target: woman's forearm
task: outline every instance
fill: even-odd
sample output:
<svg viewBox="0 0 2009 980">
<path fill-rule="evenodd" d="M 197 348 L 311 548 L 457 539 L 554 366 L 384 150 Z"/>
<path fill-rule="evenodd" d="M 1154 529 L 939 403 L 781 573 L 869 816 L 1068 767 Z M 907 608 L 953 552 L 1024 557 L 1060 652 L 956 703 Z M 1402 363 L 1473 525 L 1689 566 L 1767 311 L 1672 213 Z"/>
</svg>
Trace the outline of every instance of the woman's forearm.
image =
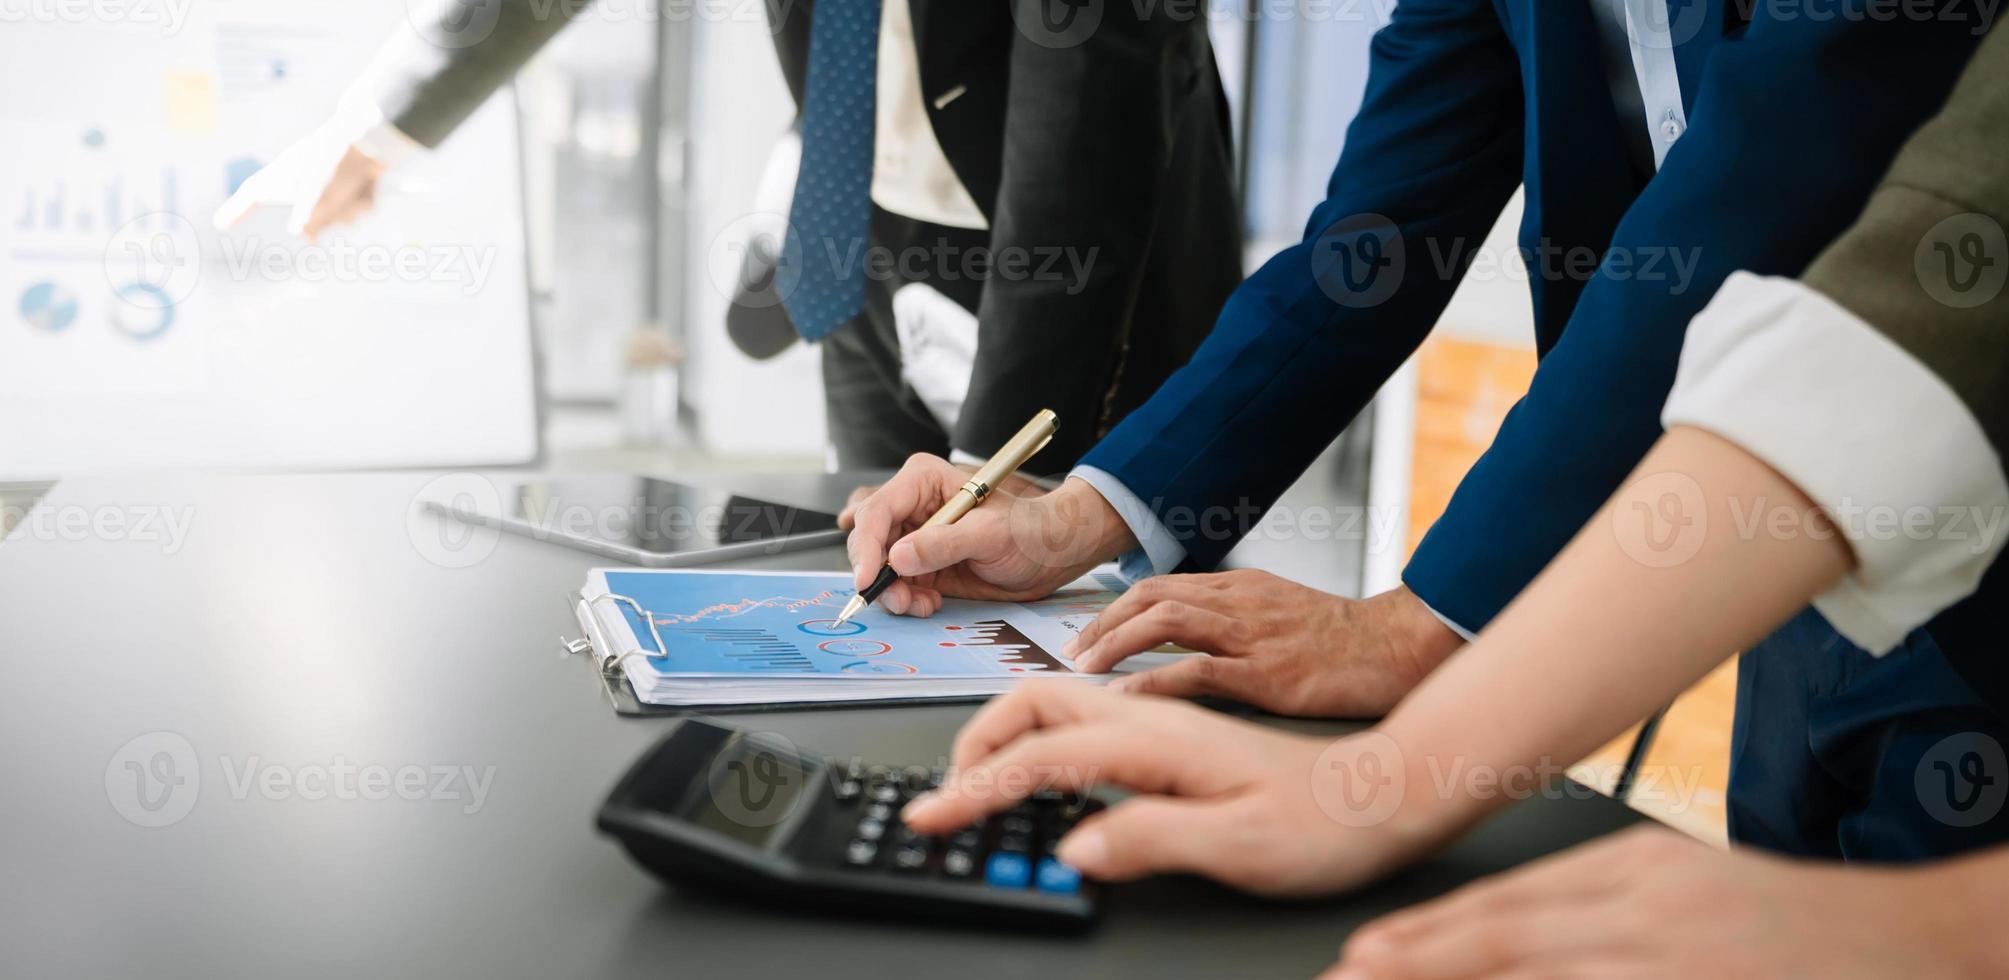
<svg viewBox="0 0 2009 980">
<path fill-rule="evenodd" d="M 1383 722 L 1382 731 L 1397 740 L 1411 773 L 1473 772 L 1491 767 L 1498 776 L 1522 767 L 1579 759 L 1674 697 L 1735 651 L 1762 637 L 1844 576 L 1852 565 L 1851 551 L 1799 489 L 1738 446 L 1696 428 L 1677 427 L 1658 442 L 1627 483 L 1479 638 L 1432 675 Z"/>
</svg>

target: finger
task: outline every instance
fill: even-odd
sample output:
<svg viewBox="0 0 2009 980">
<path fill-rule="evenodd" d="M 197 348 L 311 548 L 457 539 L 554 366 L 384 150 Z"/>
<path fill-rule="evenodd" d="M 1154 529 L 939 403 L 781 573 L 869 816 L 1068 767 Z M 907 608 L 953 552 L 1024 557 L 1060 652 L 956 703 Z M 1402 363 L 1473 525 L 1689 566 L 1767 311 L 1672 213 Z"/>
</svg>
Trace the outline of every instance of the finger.
<svg viewBox="0 0 2009 980">
<path fill-rule="evenodd" d="M 1548 963 L 1498 972 L 1489 976 L 1487 980 L 1624 980 L 1631 977 L 1665 975 L 1664 969 L 1660 974 L 1630 972 L 1624 960 L 1607 961 L 1602 958 L 1591 958 L 1580 962 Z M 1401 975 L 1378 973 L 1363 965 L 1349 960 L 1341 960 L 1319 976 L 1319 980 L 1399 980 Z"/>
<path fill-rule="evenodd" d="M 1201 580 L 1215 576 L 1179 575 L 1164 575 L 1146 579 L 1130 588 L 1083 629 L 1071 646 L 1075 657 L 1090 650 L 1118 627 L 1144 614 L 1157 605 L 1170 600 L 1210 608 L 1218 591 L 1207 588 Z"/>
<path fill-rule="evenodd" d="M 1221 878 L 1239 854 L 1228 808 L 1216 801 L 1197 801 L 1152 797 L 1133 797 L 1086 819 L 1066 835 L 1057 847 L 1056 858 L 1090 877 L 1106 881 L 1130 880 L 1156 873 L 1194 872 Z"/>
<path fill-rule="evenodd" d="M 919 455 L 910 458 L 894 477 L 876 491 L 852 507 L 853 528 L 847 540 L 847 553 L 853 567 L 857 588 L 867 587 L 886 561 L 886 548 L 905 526 L 925 520 L 942 501 L 937 466 L 949 466 L 945 461 Z"/>
<path fill-rule="evenodd" d="M 1405 941 L 1371 939 L 1347 945 L 1344 962 L 1364 967 L 1368 976 L 1420 980 L 1461 980 L 1474 977 L 1490 977 L 1517 970 L 1562 963 L 1613 947 L 1614 941 L 1599 914 L 1601 906 L 1594 902 L 1570 902 L 1523 910 L 1508 910 L 1446 923 L 1444 927 Z"/>
<path fill-rule="evenodd" d="M 1204 654 L 1193 654 L 1164 666 L 1118 677 L 1109 683 L 1111 689 L 1126 695 L 1152 695 L 1171 698 L 1207 696 L 1247 699 L 1257 694 L 1258 674 L 1250 662 Z"/>
<path fill-rule="evenodd" d="M 1131 656 L 1171 642 L 1194 650 L 1217 651 L 1230 649 L 1234 635 L 1240 628 L 1236 621 L 1220 613 L 1181 601 L 1159 602 L 1143 613 L 1127 620 L 1106 633 L 1092 646 L 1079 653 L 1076 658 L 1077 669 L 1092 673 L 1104 672 Z"/>
<path fill-rule="evenodd" d="M 999 552 L 998 539 L 1004 525 L 987 515 L 973 515 L 955 524 L 921 527 L 892 545 L 886 559 L 898 573 L 904 576 L 915 576 L 937 571 L 971 559 L 992 557 Z"/>
<path fill-rule="evenodd" d="M 239 225 L 254 210 L 266 203 L 263 194 L 265 182 L 258 179 L 265 173 L 261 171 L 244 181 L 239 187 L 217 210 L 212 217 L 213 227 L 220 231 Z"/>
<path fill-rule="evenodd" d="M 848 530 L 853 526 L 854 518 L 854 513 L 859 504 L 868 499 L 879 489 L 878 485 L 863 485 L 852 490 L 848 496 L 847 501 L 837 518 L 840 529 Z"/>
<path fill-rule="evenodd" d="M 312 238 L 341 220 L 342 216 L 356 210 L 359 205 L 359 189 L 346 181 L 339 179 L 323 189 L 294 232 Z M 294 213 L 297 217 L 302 212 L 296 208 Z"/>
<path fill-rule="evenodd" d="M 906 582 L 897 580 L 882 591 L 877 601 L 883 610 L 894 615 L 904 615 L 912 605 L 913 595 L 912 589 Z"/>
<path fill-rule="evenodd" d="M 1163 598 L 1178 576 L 1157 576 L 1137 583 L 1122 594 L 1099 614 L 1062 648 L 1063 655 L 1072 658 L 1089 649 L 1110 629 L 1147 609 Z"/>
<path fill-rule="evenodd" d="M 908 614 L 918 618 L 929 618 L 941 609 L 944 599 L 941 593 L 933 589 L 911 584 L 910 589 L 913 596 L 911 609 Z"/>
<path fill-rule="evenodd" d="M 951 765 L 958 768 L 974 765 L 1020 735 L 1035 730 L 1094 719 L 1119 716 L 1125 709 L 1115 698 L 1086 684 L 1055 679 L 1029 681 L 1003 696 L 992 699 L 976 712 L 960 729 L 952 745 Z"/>
<path fill-rule="evenodd" d="M 1603 897 L 1624 884 L 1633 868 L 1624 853 L 1637 846 L 1638 836 L 1630 832 L 1610 836 L 1554 855 L 1506 873 L 1471 883 L 1441 898 L 1373 921 L 1354 934 L 1353 942 L 1364 942 L 1382 937 L 1398 940 L 1442 928 L 1447 924 L 1518 908 Z"/>
<path fill-rule="evenodd" d="M 943 832 L 971 824 L 984 816 L 1009 808 L 1041 788 L 1085 790 L 1108 782 L 1140 793 L 1209 797 L 1228 784 L 1221 767 L 1211 766 L 1205 753 L 1163 731 L 1125 721 L 1101 720 L 1087 724 L 1076 724 L 1022 735 L 978 763 L 958 769 L 941 789 L 912 802 L 902 816 L 913 827 L 924 832 Z"/>
</svg>

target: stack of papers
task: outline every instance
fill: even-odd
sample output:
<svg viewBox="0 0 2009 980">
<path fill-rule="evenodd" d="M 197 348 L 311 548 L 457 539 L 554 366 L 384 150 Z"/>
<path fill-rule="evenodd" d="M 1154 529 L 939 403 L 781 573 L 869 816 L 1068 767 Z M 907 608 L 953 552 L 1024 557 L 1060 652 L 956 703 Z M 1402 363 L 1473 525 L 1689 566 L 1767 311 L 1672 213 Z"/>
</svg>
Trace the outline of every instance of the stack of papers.
<svg viewBox="0 0 2009 980">
<path fill-rule="evenodd" d="M 1047 675 L 1100 683 L 1112 675 L 1079 675 L 1058 651 L 1121 593 L 1124 584 L 1113 568 L 1105 566 L 1043 600 L 1019 603 L 950 599 L 930 618 L 900 617 L 871 606 L 840 627 L 834 621 L 855 591 L 850 574 L 594 569 L 582 591 L 581 617 L 600 657 L 618 660 L 638 699 L 651 704 L 685 706 L 983 697 L 1003 692 L 1023 678 Z M 1172 654 L 1154 653 L 1132 658 L 1119 670 L 1137 670 L 1161 664 Z"/>
</svg>

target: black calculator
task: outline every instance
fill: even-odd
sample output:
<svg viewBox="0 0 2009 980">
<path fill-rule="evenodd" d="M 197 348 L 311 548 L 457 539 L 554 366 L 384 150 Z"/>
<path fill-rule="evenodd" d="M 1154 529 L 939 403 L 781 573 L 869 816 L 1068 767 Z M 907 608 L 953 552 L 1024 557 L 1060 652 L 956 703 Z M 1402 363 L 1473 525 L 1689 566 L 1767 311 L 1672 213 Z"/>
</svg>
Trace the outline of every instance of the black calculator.
<svg viewBox="0 0 2009 980">
<path fill-rule="evenodd" d="M 625 775 L 598 812 L 598 828 L 619 840 L 636 861 L 664 879 L 765 904 L 781 903 L 836 912 L 869 908 L 876 915 L 900 915 L 994 926 L 1081 930 L 1093 925 L 1100 911 L 1096 886 L 1053 856 L 1054 845 L 1073 825 L 1102 805 L 1077 793 L 1042 791 L 980 824 L 943 837 L 919 835 L 897 817 L 904 802 L 939 783 L 941 771 L 918 767 L 898 768 L 813 757 L 774 737 L 693 719 L 683 721 Z"/>
</svg>

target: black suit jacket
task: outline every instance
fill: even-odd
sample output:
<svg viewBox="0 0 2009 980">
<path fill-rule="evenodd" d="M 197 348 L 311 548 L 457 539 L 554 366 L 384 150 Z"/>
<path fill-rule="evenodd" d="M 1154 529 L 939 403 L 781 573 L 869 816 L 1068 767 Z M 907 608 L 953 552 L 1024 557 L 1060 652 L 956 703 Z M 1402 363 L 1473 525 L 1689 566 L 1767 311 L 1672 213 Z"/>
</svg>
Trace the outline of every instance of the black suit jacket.
<svg viewBox="0 0 2009 980">
<path fill-rule="evenodd" d="M 988 220 L 991 255 L 1026 257 L 1025 275 L 994 271 L 980 289 L 949 283 L 943 291 L 976 307 L 980 334 L 974 374 L 953 445 L 981 455 L 994 450 L 1040 407 L 1052 407 L 1063 421 L 1058 435 L 1033 468 L 1045 473 L 1065 468 L 1186 361 L 1240 278 L 1241 239 L 1228 114 L 1202 16 L 1168 16 L 1169 6 L 1088 0 L 911 0 L 924 101 L 943 153 Z M 437 145 L 585 5 L 524 0 L 482 0 L 447 8 L 439 24 L 424 24 L 394 58 L 377 94 L 386 117 L 423 144 Z M 768 0 L 781 66 L 799 106 L 806 72 L 813 1 Z M 896 248 L 919 243 L 913 222 L 878 223 L 902 228 Z M 1078 277 L 1064 257 L 1070 253 L 1086 270 Z"/>
<path fill-rule="evenodd" d="M 971 386 L 951 443 L 977 455 L 994 451 L 1042 406 L 1055 409 L 1062 421 L 1060 432 L 1032 468 L 1043 473 L 1063 470 L 1183 364 L 1213 326 L 1215 316 L 1240 279 L 1242 241 L 1228 110 L 1202 17 L 1170 17 L 1164 3 L 1139 16 L 1136 4 L 1071 0 L 910 0 L 923 99 L 942 152 L 988 220 L 992 255 L 1027 255 L 1027 275 L 993 272 L 976 299 L 979 339 Z M 768 0 L 779 57 L 790 91 L 802 102 L 815 0 Z M 1064 257 L 1042 271 L 1040 263 L 1063 254 L 1075 255 L 1085 273 L 1077 276 Z"/>
</svg>

